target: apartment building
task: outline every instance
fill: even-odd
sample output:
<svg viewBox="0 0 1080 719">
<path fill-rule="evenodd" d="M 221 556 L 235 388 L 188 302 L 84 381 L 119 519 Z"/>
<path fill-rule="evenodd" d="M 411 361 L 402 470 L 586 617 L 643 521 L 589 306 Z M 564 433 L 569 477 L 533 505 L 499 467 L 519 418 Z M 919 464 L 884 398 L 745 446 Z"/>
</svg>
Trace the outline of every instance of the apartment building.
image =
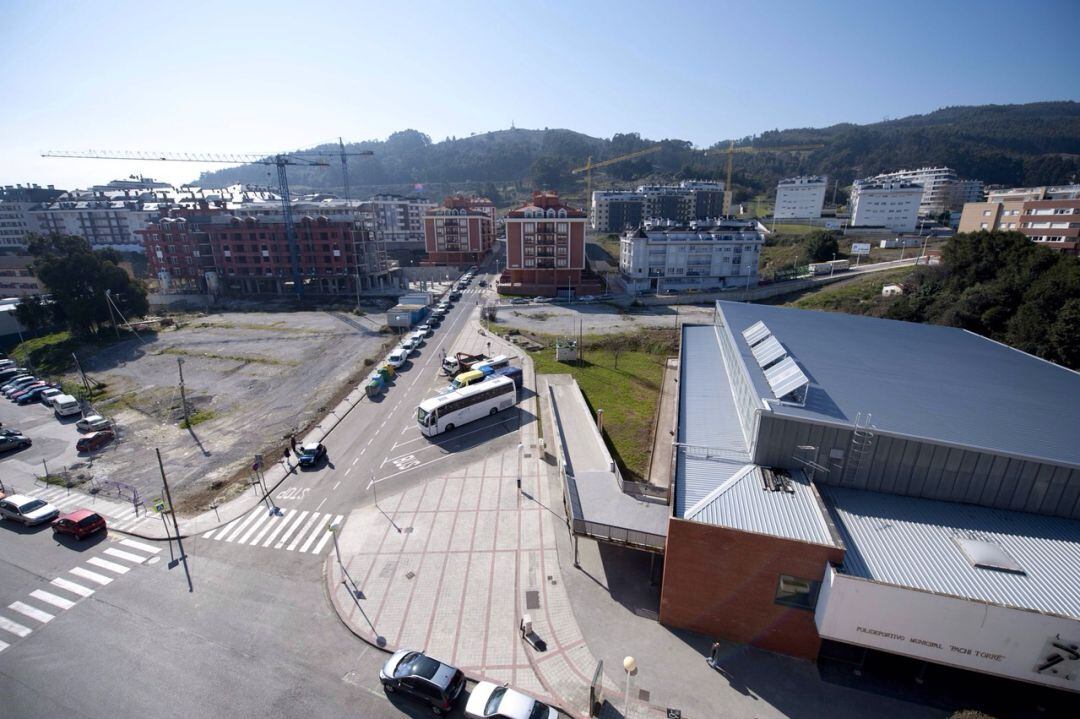
<svg viewBox="0 0 1080 719">
<path fill-rule="evenodd" d="M 693 219 L 700 221 L 729 215 L 726 204 L 729 199 L 726 192 L 724 183 L 717 181 L 687 180 L 680 182 L 679 188 L 693 193 L 694 201 Z"/>
<path fill-rule="evenodd" d="M 851 227 L 882 227 L 901 232 L 911 232 L 915 230 L 924 192 L 922 186 L 908 182 L 897 181 L 857 180 L 853 185 L 851 195 Z"/>
<path fill-rule="evenodd" d="M 51 185 L 46 188 L 35 185 L 0 186 L 0 248 L 26 248 L 28 234 L 41 232 L 33 211 L 43 203 L 49 202 L 64 194 L 64 190 L 57 190 Z"/>
<path fill-rule="evenodd" d="M 923 195 L 920 202 L 919 214 L 925 216 L 938 215 L 945 211 L 958 210 L 962 208 L 965 202 L 981 200 L 983 191 L 981 180 L 959 180 L 956 171 L 947 167 L 925 167 L 912 170 L 903 170 L 881 174 L 869 179 L 875 183 L 894 182 L 917 184 L 923 188 Z"/>
<path fill-rule="evenodd" d="M 1041 200 L 1072 199 L 1080 198 L 1080 185 L 1022 187 L 1014 188 L 994 188 L 987 191 L 986 202 L 997 202 L 1016 201 L 1021 202 Z"/>
<path fill-rule="evenodd" d="M 757 286 L 760 253 L 764 242 L 765 228 L 755 221 L 721 220 L 695 222 L 683 225 L 669 221 L 647 221 L 643 227 L 625 233 L 620 240 L 620 269 L 628 289 L 639 293 L 689 290 L 708 291 L 734 287 L 745 288 Z"/>
<path fill-rule="evenodd" d="M 18 297 L 43 293 L 44 289 L 40 282 L 33 274 L 30 268 L 34 260 L 33 256 L 25 255 L 0 255 L 0 297 Z"/>
<path fill-rule="evenodd" d="M 495 205 L 485 198 L 459 196 L 446 197 L 442 206 L 428 211 L 424 221 L 425 247 L 428 254 L 422 265 L 462 265 L 479 264 L 491 250 L 495 234 L 493 213 Z"/>
<path fill-rule="evenodd" d="M 1023 203 L 1023 208 L 1020 218 L 1020 232 L 1033 241 L 1062 252 L 1073 255 L 1080 255 L 1080 198 L 1069 199 L 1037 200 Z"/>
<path fill-rule="evenodd" d="M 590 218 L 590 224 L 593 230 L 600 232 L 621 232 L 629 228 L 639 227 L 645 221 L 645 195 L 632 191 L 593 191 Z"/>
<path fill-rule="evenodd" d="M 958 232 L 999 231 L 1014 231 L 1022 233 L 1034 242 L 1043 243 L 1049 248 L 1070 254 L 1080 254 L 1080 185 L 1027 188 L 997 189 L 990 191 L 988 200 L 984 202 L 969 203 L 964 206 L 959 225 Z"/>
<path fill-rule="evenodd" d="M 669 220 L 682 224 L 725 215 L 725 200 L 724 183 L 698 180 L 686 180 L 677 185 L 643 185 L 632 191 L 595 191 L 591 197 L 590 227 L 597 232 L 621 232 L 639 227 L 647 220 Z"/>
<path fill-rule="evenodd" d="M 820 218 L 827 186 L 828 178 L 824 176 L 801 176 L 782 180 L 778 183 L 773 216 L 777 219 L 797 219 Z"/>
<path fill-rule="evenodd" d="M 502 294 L 557 296 L 596 294 L 601 288 L 601 281 L 587 269 L 585 251 L 585 232 L 588 219 L 584 211 L 563 204 L 556 191 L 533 192 L 531 201 L 510 212 L 506 218 L 507 266 L 499 281 L 498 291 Z"/>
<path fill-rule="evenodd" d="M 381 194 L 362 204 L 360 214 L 366 228 L 371 230 L 385 249 L 423 249 L 425 241 L 424 230 L 424 218 L 428 212 L 436 207 L 435 203 L 423 197 Z"/>
</svg>

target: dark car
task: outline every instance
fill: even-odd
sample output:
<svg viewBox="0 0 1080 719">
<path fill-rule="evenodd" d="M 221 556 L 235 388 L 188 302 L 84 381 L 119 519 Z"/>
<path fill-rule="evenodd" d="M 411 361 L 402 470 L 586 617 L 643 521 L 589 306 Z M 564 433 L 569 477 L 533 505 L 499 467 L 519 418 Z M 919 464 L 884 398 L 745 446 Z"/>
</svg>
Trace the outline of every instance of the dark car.
<svg viewBox="0 0 1080 719">
<path fill-rule="evenodd" d="M 461 693 L 465 684 L 465 677 L 462 671 L 425 655 L 421 652 L 403 649 L 394 653 L 380 671 L 380 680 L 384 689 L 388 694 L 400 691 L 415 699 L 430 705 L 433 713 L 440 715 L 450 710 L 454 702 Z"/>
<path fill-rule="evenodd" d="M 510 304 L 516 305 L 529 304 L 530 301 L 527 299 L 522 297 L 518 297 L 511 300 Z"/>
<path fill-rule="evenodd" d="M 479 287 L 487 287 L 488 285 L 487 281 L 483 280 L 480 280 L 478 284 Z"/>
<path fill-rule="evenodd" d="M 323 459 L 327 456 L 327 451 L 324 445 L 320 443 L 308 443 L 301 446 L 298 453 L 298 465 L 301 467 L 314 467 Z"/>
<path fill-rule="evenodd" d="M 19 405 L 25 405 L 39 400 L 43 391 L 54 388 L 52 385 L 44 384 L 44 385 L 36 387 L 24 392 L 15 399 Z"/>
<path fill-rule="evenodd" d="M 17 402 L 26 394 L 36 389 L 42 389 L 42 390 L 48 386 L 44 381 L 36 381 L 22 387 L 18 390 L 10 394 L 9 398 L 13 401 Z"/>
<path fill-rule="evenodd" d="M 68 534 L 80 540 L 98 531 L 106 529 L 106 520 L 98 514 L 89 509 L 81 508 L 61 515 L 51 522 L 54 534 Z"/>
<path fill-rule="evenodd" d="M 0 452 L 23 449 L 32 446 L 32 440 L 16 431 L 12 433 L 5 433 L 0 436 Z"/>
<path fill-rule="evenodd" d="M 92 452 L 97 450 L 104 446 L 113 440 L 115 436 L 111 430 L 102 430 L 100 431 L 92 432 L 82 437 L 77 441 L 76 446 L 77 451 L 82 452 Z"/>
</svg>

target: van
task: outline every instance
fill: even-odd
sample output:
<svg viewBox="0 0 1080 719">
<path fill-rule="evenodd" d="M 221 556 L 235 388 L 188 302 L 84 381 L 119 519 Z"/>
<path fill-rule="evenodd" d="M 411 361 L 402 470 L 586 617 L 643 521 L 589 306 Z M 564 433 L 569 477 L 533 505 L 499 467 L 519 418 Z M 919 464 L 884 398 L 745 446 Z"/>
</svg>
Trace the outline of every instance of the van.
<svg viewBox="0 0 1080 719">
<path fill-rule="evenodd" d="M 81 413 L 81 407 L 79 401 L 71 395 L 62 394 L 54 397 L 52 403 L 54 411 L 57 417 L 63 417 Z"/>
<path fill-rule="evenodd" d="M 509 357 L 505 355 L 498 355 L 490 359 L 474 365 L 473 369 L 483 372 L 487 376 L 492 375 L 497 370 L 509 366 Z"/>
<path fill-rule="evenodd" d="M 474 369 L 460 374 L 453 380 L 450 386 L 452 390 L 457 390 L 482 380 L 487 376 L 483 372 Z"/>
<path fill-rule="evenodd" d="M 410 336 L 413 348 L 417 348 L 424 344 L 426 337 L 426 333 L 420 330 L 413 332 Z"/>
<path fill-rule="evenodd" d="M 488 380 L 503 376 L 508 377 L 514 381 L 515 387 L 519 392 L 521 390 L 523 381 L 523 371 L 521 367 L 508 366 L 495 370 L 492 374 L 488 376 Z"/>
</svg>

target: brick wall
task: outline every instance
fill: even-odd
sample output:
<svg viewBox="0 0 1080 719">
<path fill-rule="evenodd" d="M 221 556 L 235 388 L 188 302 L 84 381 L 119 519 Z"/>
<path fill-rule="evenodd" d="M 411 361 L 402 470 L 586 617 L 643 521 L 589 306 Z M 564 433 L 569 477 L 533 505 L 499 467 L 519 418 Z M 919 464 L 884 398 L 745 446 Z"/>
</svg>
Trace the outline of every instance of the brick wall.
<svg viewBox="0 0 1080 719">
<path fill-rule="evenodd" d="M 844 550 L 671 518 L 669 522 L 660 609 L 660 622 L 666 626 L 691 630 L 708 636 L 751 645 L 767 650 L 810 659 L 816 658 L 821 641 L 816 631 L 812 611 L 778 605 L 774 600 L 780 573 L 820 581 L 827 562 L 841 563 Z"/>
</svg>

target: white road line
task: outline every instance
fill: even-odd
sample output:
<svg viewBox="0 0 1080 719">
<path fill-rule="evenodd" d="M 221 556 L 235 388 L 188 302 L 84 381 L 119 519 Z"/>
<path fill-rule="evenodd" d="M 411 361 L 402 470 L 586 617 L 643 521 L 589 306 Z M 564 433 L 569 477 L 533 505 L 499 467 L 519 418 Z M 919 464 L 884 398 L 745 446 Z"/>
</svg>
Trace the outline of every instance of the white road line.
<svg viewBox="0 0 1080 719">
<path fill-rule="evenodd" d="M 345 470 L 345 476 L 349 476 L 348 475 L 351 471 L 352 468 L 350 467 Z"/>
<path fill-rule="evenodd" d="M 272 520 L 266 524 L 248 544 L 252 546 L 258 545 L 258 544 L 266 533 L 276 524 L 280 524 L 284 521 L 284 516 L 290 510 L 281 510 L 281 522 L 276 522 Z"/>
<path fill-rule="evenodd" d="M 157 554 L 162 551 L 160 547 L 157 547 L 129 539 L 122 539 L 119 543 L 124 546 L 146 552 L 152 554 Z"/>
<path fill-rule="evenodd" d="M 296 534 L 295 538 L 291 544 L 285 549 L 288 551 L 294 551 L 303 537 L 311 528 L 318 518 L 318 513 L 313 513 L 307 522 L 298 534 Z"/>
<path fill-rule="evenodd" d="M 147 558 L 145 557 L 111 547 L 104 550 L 105 554 L 132 562 L 138 564 L 140 564 Z"/>
<path fill-rule="evenodd" d="M 370 446 L 372 444 L 374 437 L 370 438 L 366 446 Z"/>
<path fill-rule="evenodd" d="M 214 534 L 218 532 L 218 529 L 214 529 L 207 532 L 202 535 L 202 538 L 211 539 L 212 539 Z"/>
<path fill-rule="evenodd" d="M 320 554 L 327 542 L 330 538 L 332 533 L 327 531 L 311 551 L 314 554 Z M 339 527 L 344 515 L 337 515 L 331 524 L 338 524 Z"/>
<path fill-rule="evenodd" d="M 64 510 L 73 505 L 80 503 L 80 498 L 77 496 L 70 496 L 57 499 L 48 502 L 59 509 Z"/>
<path fill-rule="evenodd" d="M 355 457 L 352 463 L 352 467 L 353 465 L 354 467 L 359 460 L 359 457 Z"/>
<path fill-rule="evenodd" d="M 264 547 L 269 547 L 279 533 L 298 516 L 298 510 L 285 510 L 287 515 L 276 527 L 270 534 L 266 541 L 261 545 Z"/>
<path fill-rule="evenodd" d="M 380 425 L 380 429 L 384 427 L 385 427 L 386 421 L 384 420 Z"/>
<path fill-rule="evenodd" d="M 73 582 L 60 578 L 51 580 L 50 584 L 59 588 L 68 591 L 81 597 L 87 597 L 93 594 L 94 590 Z"/>
<path fill-rule="evenodd" d="M 268 510 L 259 520 L 251 525 L 237 541 L 241 544 L 246 544 L 248 540 L 261 525 L 274 516 Z"/>
<path fill-rule="evenodd" d="M 429 461 L 391 474 L 374 480 L 376 484 L 380 483 L 405 473 L 414 471 L 418 469 L 439 461 L 455 456 L 453 453 L 448 453 Z"/>
<path fill-rule="evenodd" d="M 327 500 L 327 498 L 324 498 L 319 504 L 316 508 L 315 512 L 316 511 L 317 512 Z"/>
<path fill-rule="evenodd" d="M 80 567 L 76 567 L 69 570 L 70 573 L 80 577 L 91 581 L 103 586 L 111 583 L 112 578 L 103 575 Z"/>
<path fill-rule="evenodd" d="M 9 647 L 10 645 L 5 642 L 1 641 L 0 642 L 0 652 Z"/>
<path fill-rule="evenodd" d="M 92 557 L 87 560 L 88 563 L 93 565 L 113 572 L 119 574 L 126 574 L 130 569 L 129 567 L 122 565 L 97 557 Z"/>
<path fill-rule="evenodd" d="M 283 547 L 293 533 L 300 525 L 304 520 L 304 518 L 310 513 L 307 511 L 302 511 L 298 517 L 297 521 L 293 523 L 289 529 L 283 535 L 281 539 L 274 547 L 275 549 L 279 549 Z"/>
<path fill-rule="evenodd" d="M 112 515 L 112 518 L 116 521 L 124 521 L 133 518 L 136 514 L 136 510 L 133 508 L 129 508 Z"/>
<path fill-rule="evenodd" d="M 339 481 L 332 487 L 332 491 L 337 489 L 338 487 L 341 483 L 341 481 Z"/>
<path fill-rule="evenodd" d="M 21 602 L 17 601 L 8 606 L 9 608 L 35 620 L 42 623 L 47 623 L 53 619 L 54 615 Z"/>
<path fill-rule="evenodd" d="M 11 620 L 7 619 L 6 617 L 0 616 L 0 628 L 17 636 L 24 637 L 30 634 L 32 630 L 31 629 Z"/>
<path fill-rule="evenodd" d="M 220 534 L 215 538 L 219 540 L 224 539 L 228 542 L 232 541 L 250 524 L 260 516 L 259 512 L 253 510 L 241 521 L 237 521 L 226 536 Z"/>
<path fill-rule="evenodd" d="M 41 601 L 52 605 L 64 610 L 71 608 L 76 603 L 69 600 L 43 590 L 35 590 L 29 595 Z"/>
<path fill-rule="evenodd" d="M 326 525 L 327 522 L 317 524 L 315 529 L 304 544 L 299 549 L 300 552 L 307 552 L 313 543 L 323 535 L 321 534 L 329 533 Z M 328 521 L 331 515 L 325 515 L 325 519 Z"/>
<path fill-rule="evenodd" d="M 367 447 L 365 447 L 360 450 L 359 455 L 363 456 L 362 455 L 366 452 Z"/>
</svg>

